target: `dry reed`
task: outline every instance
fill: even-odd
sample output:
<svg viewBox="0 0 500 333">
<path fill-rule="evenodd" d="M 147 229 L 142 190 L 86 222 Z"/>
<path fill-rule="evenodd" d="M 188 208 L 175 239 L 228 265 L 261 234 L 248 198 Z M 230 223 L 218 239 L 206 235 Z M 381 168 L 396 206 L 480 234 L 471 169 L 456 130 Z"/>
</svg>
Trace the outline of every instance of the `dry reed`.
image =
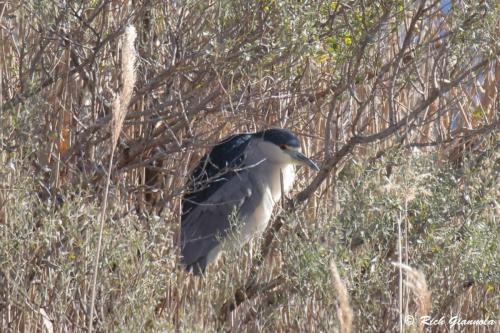
<svg viewBox="0 0 500 333">
<path fill-rule="evenodd" d="M 392 264 L 400 269 L 406 273 L 407 280 L 404 281 L 404 283 L 413 293 L 415 295 L 417 307 L 416 314 L 416 322 L 420 333 L 424 332 L 425 328 L 423 318 L 428 315 L 431 309 L 431 294 L 428 288 L 425 276 L 421 271 L 417 270 L 406 264 L 393 262 Z"/>
<path fill-rule="evenodd" d="M 88 333 L 92 332 L 98 274 L 99 261 L 101 252 L 103 233 L 108 199 L 110 182 L 113 163 L 114 153 L 127 111 L 127 108 L 131 99 L 136 78 L 135 69 L 136 54 L 134 44 L 137 34 L 134 26 L 127 26 L 123 39 L 122 68 L 122 74 L 123 88 L 119 95 L 115 98 L 112 109 L 113 113 L 112 132 L 112 143 L 107 178 L 99 224 L 99 232 L 98 241 L 95 258 L 93 279 L 92 286 L 92 290 L 90 298 L 88 326 Z"/>
<path fill-rule="evenodd" d="M 351 307 L 349 303 L 349 298 L 346 286 L 340 277 L 335 262 L 332 260 L 330 264 L 330 268 L 333 278 L 333 285 L 337 293 L 338 304 L 337 309 L 337 313 L 340 325 L 340 333 L 348 333 L 352 332 L 353 312 Z"/>
<path fill-rule="evenodd" d="M 353 286 L 349 301 L 359 315 L 352 319 L 357 330 L 395 331 L 398 277 L 385 289 L 385 275 L 394 271 L 374 261 L 367 271 L 369 259 L 390 256 L 398 241 L 406 243 L 399 262 L 425 264 L 430 260 L 437 262 L 426 272 L 438 314 L 461 307 L 463 296 L 449 291 L 462 284 L 460 267 L 451 267 L 438 250 L 449 245 L 433 234 L 442 232 L 442 225 L 460 235 L 462 218 L 447 216 L 469 208 L 471 219 L 488 210 L 482 198 L 479 211 L 473 205 L 456 208 L 452 202 L 469 201 L 455 195 L 451 186 L 439 197 L 432 197 L 439 189 L 406 197 L 404 229 L 393 239 L 393 206 L 383 203 L 402 196 L 398 180 L 386 195 L 360 195 L 360 205 L 348 205 L 360 183 L 380 189 L 379 183 L 370 183 L 360 171 L 369 156 L 373 167 L 387 166 L 385 178 L 398 171 L 398 163 L 386 162 L 400 150 L 418 149 L 424 161 L 428 152 L 438 152 L 437 165 L 452 161 L 461 167 L 468 155 L 483 150 L 489 133 L 498 128 L 498 88 L 500 63 L 491 50 L 491 12 L 471 5 L 462 16 L 460 1 L 447 13 L 442 12 L 437 1 L 408 2 L 404 4 L 350 3 L 313 2 L 295 7 L 293 2 L 280 2 L 263 9 L 261 2 L 227 1 L 214 6 L 203 1 L 135 2 L 133 8 L 106 1 L 80 3 L 78 9 L 68 2 L 40 2 L 48 6 L 33 6 L 31 0 L 21 7 L 10 1 L 0 6 L 0 162 L 9 167 L 0 170 L 0 232 L 2 237 L 0 261 L 0 326 L 26 331 L 45 330 L 43 319 L 51 318 L 55 330 L 129 330 L 142 323 L 156 297 L 165 297 L 165 308 L 147 322 L 179 331 L 199 331 L 213 328 L 214 309 L 229 299 L 246 283 L 243 269 L 236 282 L 223 264 L 214 278 L 187 289 L 184 273 L 178 271 L 175 243 L 185 176 L 207 148 L 226 135 L 274 126 L 291 128 L 301 136 L 308 154 L 324 166 L 315 179 L 300 171 L 295 191 L 308 186 L 297 198 L 308 207 L 294 206 L 297 218 L 308 212 L 303 235 L 323 231 L 316 244 L 331 243 L 334 260 L 345 260 Z M 332 316 L 322 297 L 314 297 L 304 303 L 296 293 L 301 285 L 316 291 L 332 284 L 328 278 L 317 289 L 309 281 L 322 276 L 322 264 L 313 275 L 302 274 L 311 268 L 307 265 L 284 273 L 287 281 L 267 296 L 276 297 L 255 310 L 255 325 L 299 331 L 321 325 Z M 489 246 L 479 251 L 488 235 L 477 231 L 475 238 L 457 241 L 462 247 L 471 244 L 469 271 L 476 269 L 473 303 L 489 302 L 492 293 L 483 273 L 490 265 L 480 266 L 474 253 L 488 253 Z M 106 212 L 111 170 L 122 177 L 117 187 L 119 230 Z M 124 26 L 133 21 L 140 35 L 140 69 L 135 77 L 131 31 L 121 43 Z M 345 230 L 346 239 L 361 231 L 365 259 L 349 252 L 349 247 L 330 230 Z M 276 245 L 283 258 L 282 271 L 296 263 L 287 259 L 286 238 Z M 471 306 L 463 311 L 474 317 L 484 316 L 483 307 Z M 102 185 L 106 184 L 103 204 L 88 203 L 100 197 Z M 120 80 L 123 88 L 115 99 L 111 92 Z M 113 65 L 122 44 L 121 69 Z M 23 183 L 30 190 L 24 199 L 18 190 Z M 129 134 L 123 145 L 117 145 L 121 131 Z M 309 318 L 303 320 L 300 305 L 307 305 Z M 276 310 L 286 303 L 286 320 Z M 297 275 L 302 278 L 300 285 L 287 284 Z M 117 269 L 105 265 L 114 259 L 119 261 Z M 100 233 L 88 226 L 97 219 Z M 18 199 L 26 214 L 20 214 L 15 203 Z M 385 302 L 376 308 L 368 307 L 378 299 Z M 379 209 L 387 214 L 371 220 Z M 417 311 L 425 314 L 425 298 Z M 456 275 L 440 276 L 445 268 Z M 25 182 L 25 174 L 33 175 L 32 183 Z M 465 262 L 461 252 L 449 251 Z M 48 316 L 41 318 L 39 308 L 43 308 Z M 107 176 L 100 166 L 109 164 Z M 111 155 L 108 128 L 111 121 Z M 93 244 L 99 235 L 97 255 Z M 131 243 L 129 252 L 119 247 Z M 132 96 L 135 79 L 140 83 Z M 412 161 L 413 170 L 422 170 Z"/>
</svg>

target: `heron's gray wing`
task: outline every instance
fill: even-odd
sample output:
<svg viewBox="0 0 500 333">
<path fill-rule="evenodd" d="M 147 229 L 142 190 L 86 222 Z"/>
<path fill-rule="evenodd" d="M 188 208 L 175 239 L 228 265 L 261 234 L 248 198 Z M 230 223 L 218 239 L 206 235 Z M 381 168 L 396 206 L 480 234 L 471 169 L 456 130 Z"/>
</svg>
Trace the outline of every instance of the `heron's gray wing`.
<svg viewBox="0 0 500 333">
<path fill-rule="evenodd" d="M 211 196 L 203 202 L 196 205 L 185 219 L 181 223 L 181 249 L 183 263 L 188 267 L 193 266 L 195 271 L 198 269 L 204 270 L 208 253 L 218 245 L 220 241 L 231 230 L 231 216 L 236 216 L 240 209 L 250 198 L 252 194 L 252 186 L 248 176 L 248 172 L 245 170 L 240 172 L 228 181 Z"/>
</svg>

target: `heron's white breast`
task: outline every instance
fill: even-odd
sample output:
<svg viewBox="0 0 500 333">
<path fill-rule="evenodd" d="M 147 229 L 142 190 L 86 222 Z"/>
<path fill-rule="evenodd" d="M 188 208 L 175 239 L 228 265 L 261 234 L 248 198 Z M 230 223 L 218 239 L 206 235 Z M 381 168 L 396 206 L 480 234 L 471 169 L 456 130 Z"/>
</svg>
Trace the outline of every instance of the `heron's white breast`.
<svg viewBox="0 0 500 333">
<path fill-rule="evenodd" d="M 280 168 L 273 168 L 273 170 L 269 170 L 269 178 L 264 187 L 263 195 L 260 202 L 257 207 L 247 220 L 242 229 L 242 233 L 245 244 L 247 242 L 253 237 L 258 236 L 263 233 L 267 226 L 272 215 L 275 205 L 280 201 L 282 193 L 281 179 L 280 172 Z M 293 165 L 288 165 L 281 168 L 284 194 L 287 194 L 292 188 L 295 178 L 295 173 Z"/>
<path fill-rule="evenodd" d="M 281 180 L 280 171 L 283 179 L 283 189 L 285 195 L 289 193 L 293 186 L 295 179 L 295 170 L 293 165 L 289 164 L 279 169 L 278 170 L 272 180 L 272 192 L 275 203 L 279 202 L 281 198 L 282 192 Z"/>
<path fill-rule="evenodd" d="M 276 204 L 280 201 L 282 193 L 280 170 L 282 174 L 284 194 L 287 194 L 292 188 L 295 178 L 295 173 L 294 166 L 290 165 L 278 167 L 274 164 L 270 169 L 263 165 L 263 174 L 267 175 L 266 180 L 261 183 L 262 197 L 260 197 L 255 209 L 251 214 L 247 216 L 237 233 L 227 239 L 225 243 L 235 250 L 240 248 L 254 238 L 261 235 L 266 228 L 272 215 Z M 220 251 L 220 246 L 218 246 L 209 253 L 209 261 L 214 260 L 218 255 Z"/>
</svg>

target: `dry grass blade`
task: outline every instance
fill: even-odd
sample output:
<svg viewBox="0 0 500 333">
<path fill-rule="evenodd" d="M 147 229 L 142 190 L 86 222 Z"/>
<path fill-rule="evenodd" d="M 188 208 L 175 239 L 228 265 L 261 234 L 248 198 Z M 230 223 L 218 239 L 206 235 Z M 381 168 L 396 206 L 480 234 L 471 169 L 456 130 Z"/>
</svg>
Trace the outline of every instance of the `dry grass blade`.
<svg viewBox="0 0 500 333">
<path fill-rule="evenodd" d="M 332 260 L 330 264 L 330 269 L 333 276 L 333 284 L 337 293 L 338 303 L 337 312 L 340 324 L 340 332 L 344 333 L 348 333 L 352 332 L 353 311 L 349 303 L 349 298 L 346 286 L 341 279 L 339 274 L 335 263 Z"/>
<path fill-rule="evenodd" d="M 103 205 L 100 216 L 100 226 L 98 242 L 95 259 L 91 298 L 90 299 L 90 313 L 88 327 L 88 333 L 92 332 L 97 281 L 99 262 L 102 244 L 102 240 L 109 189 L 111 170 L 112 170 L 114 153 L 118 139 L 132 94 L 135 83 L 135 64 L 136 56 L 134 44 L 137 33 L 133 26 L 128 26 L 125 32 L 123 45 L 122 64 L 122 71 L 123 89 L 120 94 L 114 101 L 113 106 L 112 140 L 111 155 L 109 162 L 108 175 L 105 189 Z"/>
<path fill-rule="evenodd" d="M 43 324 L 48 333 L 53 333 L 53 326 L 52 321 L 43 308 L 41 308 L 40 307 L 39 312 L 42 316 L 43 320 Z"/>
</svg>

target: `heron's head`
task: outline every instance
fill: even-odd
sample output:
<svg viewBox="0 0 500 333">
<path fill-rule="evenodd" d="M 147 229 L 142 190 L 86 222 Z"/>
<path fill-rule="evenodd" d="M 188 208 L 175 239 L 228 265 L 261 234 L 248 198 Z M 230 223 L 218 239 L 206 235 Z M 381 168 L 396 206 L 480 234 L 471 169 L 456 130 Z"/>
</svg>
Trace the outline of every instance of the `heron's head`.
<svg viewBox="0 0 500 333">
<path fill-rule="evenodd" d="M 293 133 L 288 130 L 273 128 L 255 134 L 256 137 L 262 140 L 261 145 L 260 143 L 261 150 L 264 154 L 266 159 L 277 163 L 301 165 L 307 166 L 316 171 L 319 171 L 319 167 L 310 159 L 300 152 L 300 141 Z"/>
</svg>

